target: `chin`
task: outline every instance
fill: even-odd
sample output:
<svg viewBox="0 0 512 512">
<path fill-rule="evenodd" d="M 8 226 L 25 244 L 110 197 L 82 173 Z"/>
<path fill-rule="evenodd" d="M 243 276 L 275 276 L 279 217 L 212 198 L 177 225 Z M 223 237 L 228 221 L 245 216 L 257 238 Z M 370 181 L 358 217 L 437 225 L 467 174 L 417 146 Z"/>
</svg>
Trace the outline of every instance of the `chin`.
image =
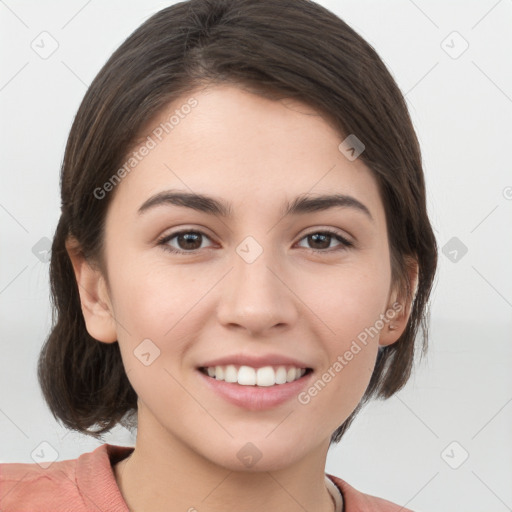
<svg viewBox="0 0 512 512">
<path fill-rule="evenodd" d="M 230 438 L 224 447 L 219 443 L 211 443 L 207 448 L 208 453 L 203 453 L 210 461 L 217 465 L 236 472 L 249 472 L 276 471 L 284 469 L 300 460 L 305 454 L 307 450 L 304 444 L 304 435 L 298 435 L 297 439 L 290 435 L 286 435 L 286 443 L 284 438 L 273 433 L 269 436 L 276 436 L 272 440 L 268 438 L 268 432 L 255 436 L 244 436 L 240 438 Z M 300 445 L 300 452 L 296 449 Z M 212 448 L 216 451 L 211 452 Z"/>
</svg>

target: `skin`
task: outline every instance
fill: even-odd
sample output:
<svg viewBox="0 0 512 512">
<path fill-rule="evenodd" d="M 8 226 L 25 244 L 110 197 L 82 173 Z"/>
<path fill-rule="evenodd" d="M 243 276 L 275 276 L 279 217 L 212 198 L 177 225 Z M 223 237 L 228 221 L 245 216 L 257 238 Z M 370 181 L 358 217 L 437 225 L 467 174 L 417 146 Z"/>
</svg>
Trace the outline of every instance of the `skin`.
<svg viewBox="0 0 512 512">
<path fill-rule="evenodd" d="M 115 478 L 131 511 L 235 511 L 333 511 L 333 504 L 324 482 L 325 465 L 331 434 L 348 417 L 363 396 L 374 367 L 378 346 L 394 343 L 405 329 L 410 309 L 410 303 L 389 323 L 306 405 L 295 399 L 265 411 L 250 411 L 227 402 L 206 387 L 195 368 L 207 360 L 227 354 L 285 354 L 307 362 L 315 371 L 313 382 L 350 348 L 352 341 L 390 309 L 398 296 L 393 289 L 384 209 L 373 174 L 360 159 L 349 161 L 337 147 L 344 138 L 322 116 L 306 105 L 290 100 L 272 101 L 232 86 L 220 85 L 196 91 L 174 102 L 144 129 L 144 136 L 193 96 L 199 103 L 116 187 L 107 215 L 105 233 L 105 274 L 81 258 L 71 239 L 67 245 L 80 288 L 83 313 L 89 333 L 102 343 L 118 342 L 129 379 L 138 396 L 138 430 L 134 454 L 114 466 Z M 160 205 L 140 215 L 136 211 L 152 195 L 171 188 L 213 196 L 231 203 L 233 218 L 223 218 L 176 205 Z M 282 218 L 283 204 L 302 194 L 322 194 L 335 192 L 351 195 L 367 206 L 374 220 L 352 208 L 337 208 Z M 192 250 L 176 237 L 167 244 L 189 254 L 167 253 L 157 239 L 187 227 L 204 233 Z M 249 265 L 235 249 L 249 235 L 264 249 L 260 256 Z M 161 354 L 147 367 L 133 353 L 143 339 L 151 339 Z M 263 455 L 252 467 L 243 466 L 236 453 L 250 441 Z M 355 244 L 346 248 L 334 238 L 317 244 L 306 236 L 330 228 Z"/>
</svg>

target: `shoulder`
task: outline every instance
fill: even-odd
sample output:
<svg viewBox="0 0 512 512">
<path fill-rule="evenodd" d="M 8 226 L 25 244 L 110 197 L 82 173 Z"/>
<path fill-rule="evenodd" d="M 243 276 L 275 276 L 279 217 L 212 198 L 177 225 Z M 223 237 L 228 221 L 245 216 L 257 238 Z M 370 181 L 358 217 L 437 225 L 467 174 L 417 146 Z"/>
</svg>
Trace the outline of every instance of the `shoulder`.
<svg viewBox="0 0 512 512">
<path fill-rule="evenodd" d="M 387 500 L 360 492 L 343 480 L 330 474 L 326 474 L 337 486 L 340 490 L 343 496 L 344 508 L 344 512 L 412 512 L 411 510 Z"/>
<path fill-rule="evenodd" d="M 62 512 L 72 510 L 76 512 L 88 512 L 95 509 L 96 493 L 104 496 L 106 492 L 118 500 L 110 461 L 129 452 L 131 448 L 120 447 L 104 444 L 90 452 L 82 454 L 78 458 L 54 462 L 50 464 L 26 463 L 0 463 L 0 511 L 5 512 L 26 512 L 43 511 Z"/>
<path fill-rule="evenodd" d="M 33 510 L 35 504 L 57 507 L 57 499 L 64 503 L 69 502 L 69 497 L 76 496 L 77 490 L 75 483 L 76 479 L 76 463 L 77 459 L 53 462 L 47 467 L 34 463 L 0 463 L 0 504 L 2 512 Z M 62 510 L 58 508 L 54 510 Z"/>
</svg>

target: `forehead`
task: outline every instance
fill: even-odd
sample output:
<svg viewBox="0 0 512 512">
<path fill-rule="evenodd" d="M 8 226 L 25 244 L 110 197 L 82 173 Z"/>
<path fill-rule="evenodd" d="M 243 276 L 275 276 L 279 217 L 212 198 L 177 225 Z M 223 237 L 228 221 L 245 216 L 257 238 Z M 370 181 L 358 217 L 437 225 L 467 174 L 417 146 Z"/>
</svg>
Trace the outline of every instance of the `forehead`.
<svg viewBox="0 0 512 512">
<path fill-rule="evenodd" d="M 345 136 L 340 133 L 312 107 L 291 99 L 271 100 L 230 85 L 218 85 L 193 91 L 173 101 L 141 130 L 139 142 L 126 158 L 127 162 L 137 152 L 137 162 L 119 185 L 114 202 L 135 210 L 150 196 L 168 189 L 177 189 L 224 198 L 233 205 L 235 211 L 257 207 L 266 209 L 281 208 L 284 200 L 289 202 L 301 194 L 344 194 L 353 196 L 369 207 L 377 221 L 383 220 L 383 208 L 374 176 L 361 159 L 349 160 L 339 148 Z"/>
</svg>

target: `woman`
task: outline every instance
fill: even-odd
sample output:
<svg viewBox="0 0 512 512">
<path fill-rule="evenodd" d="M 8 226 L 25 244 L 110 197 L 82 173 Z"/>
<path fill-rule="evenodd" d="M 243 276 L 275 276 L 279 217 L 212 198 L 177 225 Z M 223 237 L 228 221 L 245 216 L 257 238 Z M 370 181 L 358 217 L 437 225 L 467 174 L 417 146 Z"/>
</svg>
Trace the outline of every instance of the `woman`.
<svg viewBox="0 0 512 512">
<path fill-rule="evenodd" d="M 344 22 L 324 8 L 308 0 L 188 0 L 158 12 L 134 32 L 109 59 L 88 90 L 73 123 L 65 153 L 61 177 L 62 213 L 53 241 L 50 274 L 56 314 L 54 326 L 40 354 L 38 377 L 52 414 L 70 428 L 99 438 L 118 423 L 137 427 L 136 448 L 105 444 L 75 460 L 55 462 L 46 468 L 35 464 L 1 464 L 1 510 L 227 511 L 231 510 L 342 511 L 407 509 L 357 491 L 339 477 L 324 474 L 329 445 L 338 442 L 363 404 L 373 397 L 391 397 L 410 377 L 418 328 L 423 330 L 423 349 L 427 341 L 427 305 L 437 265 L 437 248 L 426 210 L 424 180 L 419 146 L 402 94 L 376 52 Z"/>
</svg>

